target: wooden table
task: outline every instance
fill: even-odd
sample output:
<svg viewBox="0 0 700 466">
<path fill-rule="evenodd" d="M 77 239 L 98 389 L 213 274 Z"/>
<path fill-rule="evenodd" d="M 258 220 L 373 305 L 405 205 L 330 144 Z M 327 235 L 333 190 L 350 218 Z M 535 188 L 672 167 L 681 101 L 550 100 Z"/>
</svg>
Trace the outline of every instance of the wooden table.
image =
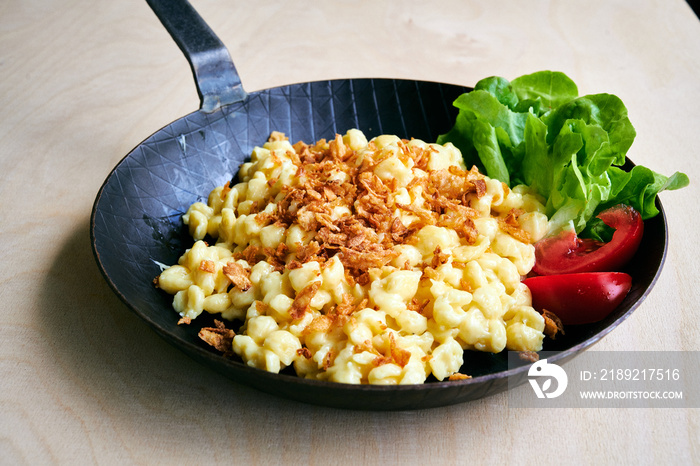
<svg viewBox="0 0 700 466">
<path fill-rule="evenodd" d="M 509 408 L 505 393 L 467 404 L 422 411 L 380 413 L 333 410 L 279 399 L 236 384 L 197 363 L 163 341 L 115 297 L 101 277 L 90 250 L 88 223 L 94 197 L 111 168 L 139 142 L 166 124 L 198 108 L 198 97 L 185 59 L 144 1 L 97 2 L 86 0 L 27 1 L 6 0 L 0 4 L 0 239 L 3 246 L 0 282 L 0 464 L 234 464 L 481 463 L 637 462 L 700 462 L 700 417 L 697 409 L 561 409 L 542 411 Z M 665 268 L 653 291 L 632 316 L 596 346 L 596 350 L 700 350 L 699 192 L 700 22 L 683 0 L 558 1 L 316 2 L 258 0 L 244 3 L 193 0 L 193 4 L 229 48 L 247 90 L 327 78 L 386 77 L 432 80 L 471 85 L 489 74 L 511 78 L 542 69 L 564 70 L 578 85 L 581 93 L 610 92 L 623 98 L 638 133 L 629 158 L 668 175 L 680 169 L 692 179 L 687 189 L 662 194 L 669 228 L 669 247 Z"/>
</svg>

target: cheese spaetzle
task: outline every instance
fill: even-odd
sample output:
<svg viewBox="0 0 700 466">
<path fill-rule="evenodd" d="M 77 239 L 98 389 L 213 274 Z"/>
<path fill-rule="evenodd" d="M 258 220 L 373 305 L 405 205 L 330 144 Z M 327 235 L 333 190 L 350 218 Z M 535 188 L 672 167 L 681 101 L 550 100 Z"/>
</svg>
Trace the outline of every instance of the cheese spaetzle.
<svg viewBox="0 0 700 466">
<path fill-rule="evenodd" d="M 247 365 L 276 373 L 291 365 L 299 376 L 345 383 L 396 384 L 421 384 L 430 376 L 443 381 L 458 373 L 470 350 L 496 352 L 504 350 L 537 351 L 542 347 L 544 318 L 532 308 L 529 290 L 519 281 L 534 266 L 534 243 L 547 232 L 548 222 L 541 199 L 524 186 L 512 188 L 464 166 L 460 152 L 452 144 L 440 145 L 383 135 L 369 141 L 361 131 L 351 130 L 331 141 L 292 144 L 277 132 L 265 144 L 253 150 L 250 161 L 241 165 L 238 184 L 218 187 L 211 192 L 206 203 L 193 203 L 182 218 L 195 242 L 174 265 L 164 270 L 157 280 L 159 287 L 174 296 L 173 306 L 187 323 L 205 312 L 243 322 L 231 341 L 231 348 Z"/>
</svg>

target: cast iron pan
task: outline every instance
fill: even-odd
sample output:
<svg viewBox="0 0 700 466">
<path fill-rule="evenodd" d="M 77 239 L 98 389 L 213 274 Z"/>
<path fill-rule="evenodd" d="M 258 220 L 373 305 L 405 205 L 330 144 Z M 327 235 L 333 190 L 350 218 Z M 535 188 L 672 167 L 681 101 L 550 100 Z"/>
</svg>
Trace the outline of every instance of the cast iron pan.
<svg viewBox="0 0 700 466">
<path fill-rule="evenodd" d="M 422 385 L 400 386 L 358 386 L 301 379 L 289 373 L 274 374 L 248 367 L 240 361 L 223 358 L 198 339 L 198 327 L 211 324 L 203 314 L 190 326 L 176 324 L 179 317 L 172 308 L 172 297 L 153 287 L 152 280 L 161 272 L 160 264 L 173 264 L 192 243 L 180 219 L 191 203 L 205 200 L 210 190 L 231 180 L 254 146 L 263 144 L 273 130 L 284 132 L 292 142 L 328 139 L 353 127 L 362 130 L 369 138 L 381 134 L 394 134 L 406 138 L 414 137 L 430 142 L 451 128 L 457 113 L 451 102 L 470 88 L 442 83 L 392 79 L 350 79 L 299 83 L 246 94 L 226 49 L 186 0 L 147 0 L 190 62 L 201 98 L 201 108 L 154 133 L 129 153 L 111 172 L 98 193 L 91 216 L 91 238 L 94 255 L 105 280 L 124 303 L 169 342 L 202 363 L 236 381 L 282 397 L 330 407 L 371 410 L 403 410 L 429 408 L 464 402 L 499 393 L 526 380 L 528 366 L 509 368 L 507 354 L 466 352 L 462 372 L 472 375 L 472 379 L 450 382 L 430 381 Z M 628 268 L 634 279 L 632 290 L 618 309 L 600 323 L 566 328 L 566 336 L 546 341 L 544 350 L 557 352 L 549 361 L 562 363 L 598 341 L 631 314 L 649 292 L 661 271 L 666 251 L 667 236 L 663 209 L 657 200 L 661 214 L 647 222 L 642 248 Z"/>
</svg>

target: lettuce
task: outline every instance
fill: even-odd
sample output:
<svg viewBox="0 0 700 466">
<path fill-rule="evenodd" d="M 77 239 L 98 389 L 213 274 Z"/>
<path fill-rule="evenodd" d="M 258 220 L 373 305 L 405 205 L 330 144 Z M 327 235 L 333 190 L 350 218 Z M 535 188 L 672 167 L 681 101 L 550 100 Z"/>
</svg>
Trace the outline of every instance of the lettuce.
<svg viewBox="0 0 700 466">
<path fill-rule="evenodd" d="M 553 233 L 566 228 L 573 228 L 579 233 L 585 230 L 592 236 L 600 236 L 601 229 L 594 223 L 586 230 L 587 224 L 603 209 L 619 203 L 631 204 L 645 220 L 659 214 L 655 204 L 656 195 L 661 191 L 679 189 L 689 184 L 688 176 L 678 171 L 669 178 L 640 165 L 629 171 L 621 169 L 636 135 L 623 103 L 618 97 L 608 94 L 579 96 L 576 84 L 562 72 L 542 71 L 509 81 L 501 77 L 490 77 L 479 81 L 473 90 L 458 97 L 453 104 L 459 111 L 454 126 L 448 133 L 439 136 L 437 143 L 451 142 L 461 150 L 467 166 L 475 165 L 490 177 L 498 179 L 511 186 L 522 184 L 530 186 L 546 199 L 546 207 Z"/>
</svg>

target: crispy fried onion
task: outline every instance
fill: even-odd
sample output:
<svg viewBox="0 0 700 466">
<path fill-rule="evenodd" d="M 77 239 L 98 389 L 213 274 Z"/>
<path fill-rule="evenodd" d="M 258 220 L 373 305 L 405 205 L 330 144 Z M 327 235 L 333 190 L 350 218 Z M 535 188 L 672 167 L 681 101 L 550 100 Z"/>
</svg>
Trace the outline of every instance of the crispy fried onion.
<svg viewBox="0 0 700 466">
<path fill-rule="evenodd" d="M 414 177 L 407 189 L 420 185 L 423 200 L 405 205 L 394 202 L 392 194 L 397 186 L 394 179 L 381 179 L 373 170 L 387 156 L 370 144 L 368 151 L 356 152 L 344 143 L 341 135 L 337 135 L 330 143 L 322 139 L 312 146 L 301 142 L 294 144 L 294 152 L 288 154 L 297 168 L 297 178 L 291 186 L 285 186 L 277 198 L 275 213 L 257 213 L 259 223 L 280 225 L 287 229 L 295 223 L 304 230 L 316 233 L 308 244 L 297 243 L 295 257 L 290 258 L 286 246 L 273 251 L 252 245 L 235 255 L 235 259 L 245 259 L 251 266 L 262 259 L 270 263 L 277 269 L 295 268 L 308 261 L 323 263 L 336 255 L 348 272 L 346 276 L 355 283 L 364 283 L 368 269 L 385 266 L 398 255 L 395 246 L 410 241 L 411 235 L 426 225 L 435 225 L 454 229 L 471 244 L 478 234 L 473 221 L 479 214 L 469 206 L 468 194 L 475 193 L 478 198 L 486 193 L 486 185 L 483 177 L 476 168 L 466 171 L 454 166 L 448 169 L 428 170 L 431 148 L 409 146 L 405 140 L 400 142 L 400 157 L 419 170 L 413 170 L 424 175 Z M 303 314 L 305 306 L 301 299 L 294 308 L 295 315 Z M 408 215 L 415 220 L 406 226 L 401 219 Z M 276 132 L 273 139 L 278 140 L 284 136 Z"/>
<path fill-rule="evenodd" d="M 522 229 L 517 218 L 525 212 L 520 209 L 511 209 L 507 215 L 499 218 L 499 225 L 501 229 L 520 241 L 526 243 L 530 243 L 530 234 L 526 231 Z"/>
<path fill-rule="evenodd" d="M 232 329 L 228 329 L 222 321 L 214 320 L 215 327 L 206 327 L 201 329 L 198 334 L 199 338 L 227 356 L 233 355 L 232 343 L 235 333 Z"/>
<path fill-rule="evenodd" d="M 544 334 L 550 338 L 554 340 L 558 334 L 565 334 L 563 325 L 559 317 L 554 313 L 546 309 L 542 309 L 542 314 L 545 324 Z"/>
<path fill-rule="evenodd" d="M 249 279 L 249 275 L 250 271 L 245 269 L 239 263 L 230 260 L 222 269 L 223 273 L 231 282 L 235 287 L 242 291 L 246 291 L 251 288 L 252 285 Z"/>
</svg>

